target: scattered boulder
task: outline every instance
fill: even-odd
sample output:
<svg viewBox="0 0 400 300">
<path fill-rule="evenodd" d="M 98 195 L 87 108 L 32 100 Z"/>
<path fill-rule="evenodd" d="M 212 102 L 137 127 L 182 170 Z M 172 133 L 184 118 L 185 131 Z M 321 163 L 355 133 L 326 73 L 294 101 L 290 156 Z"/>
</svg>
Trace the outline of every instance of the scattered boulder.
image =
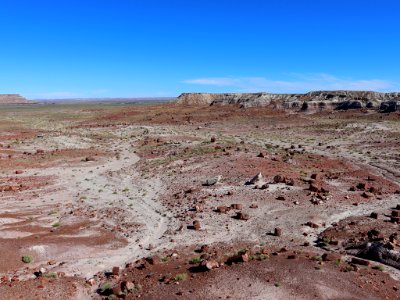
<svg viewBox="0 0 400 300">
<path fill-rule="evenodd" d="M 287 179 L 285 183 L 286 183 L 286 185 L 290 186 L 294 186 L 295 184 L 294 180 L 292 179 Z"/>
<path fill-rule="evenodd" d="M 263 176 L 260 171 L 259 173 L 250 180 L 247 182 L 245 183 L 248 185 L 253 185 L 258 184 L 263 182 Z"/>
<path fill-rule="evenodd" d="M 134 290 L 135 288 L 135 284 L 133 282 L 129 281 L 123 281 L 122 283 L 121 281 L 121 286 L 122 290 L 127 290 L 125 291 L 130 292 Z"/>
<path fill-rule="evenodd" d="M 241 204 L 231 204 L 231 209 L 236 210 L 242 210 L 243 209 L 243 205 Z"/>
<path fill-rule="evenodd" d="M 277 226 L 274 230 L 274 236 L 280 237 L 282 234 L 282 229 L 278 227 Z"/>
<path fill-rule="evenodd" d="M 247 220 L 245 221 L 249 220 L 250 217 L 249 216 L 247 213 L 239 212 L 238 212 L 236 216 L 236 219 L 241 220 Z"/>
<path fill-rule="evenodd" d="M 212 186 L 217 184 L 221 182 L 222 176 L 220 175 L 216 176 L 218 177 L 210 178 L 206 179 L 206 181 L 201 185 L 206 186 Z"/>
<path fill-rule="evenodd" d="M 374 212 L 373 211 L 370 215 L 370 217 L 374 219 L 378 219 L 378 213 Z"/>
<path fill-rule="evenodd" d="M 400 217 L 400 210 L 392 210 L 392 214 L 390 214 L 394 217 Z"/>
<path fill-rule="evenodd" d="M 221 213 L 225 213 L 231 208 L 229 208 L 225 206 L 218 206 L 216 209 L 217 212 Z"/>
<path fill-rule="evenodd" d="M 243 251 L 239 252 L 237 255 L 231 256 L 229 259 L 228 257 L 227 263 L 230 264 L 235 263 L 239 263 L 248 262 L 250 259 L 249 251 L 245 250 L 247 251 Z"/>
<path fill-rule="evenodd" d="M 208 245 L 202 245 L 201 248 L 201 252 L 204 252 L 202 253 L 207 252 L 210 250 Z"/>
<path fill-rule="evenodd" d="M 260 185 L 255 186 L 257 187 L 256 188 L 263 190 L 267 189 L 268 187 L 269 189 L 269 184 L 268 183 L 264 183 Z"/>
<path fill-rule="evenodd" d="M 203 260 L 200 264 L 200 266 L 206 269 L 207 270 L 211 270 L 217 268 L 219 268 L 220 265 L 219 264 L 216 260 L 210 259 L 208 260 Z"/>
<path fill-rule="evenodd" d="M 353 257 L 351 261 L 354 264 L 362 265 L 367 266 L 371 265 L 369 264 L 371 263 L 367 260 L 362 259 L 355 257 Z"/>
<path fill-rule="evenodd" d="M 321 188 L 320 184 L 319 184 L 315 182 L 313 184 L 312 182 L 309 186 L 309 190 L 313 192 L 316 192 L 317 193 L 322 191 Z"/>
<path fill-rule="evenodd" d="M 310 221 L 305 224 L 305 225 L 315 229 L 321 227 L 319 225 Z"/>
<path fill-rule="evenodd" d="M 116 266 L 117 267 L 113 267 L 112 272 L 113 275 L 118 276 L 120 271 L 120 268 Z"/>
<path fill-rule="evenodd" d="M 193 223 L 193 228 L 197 231 L 201 229 L 200 221 L 196 220 L 194 220 Z"/>
<path fill-rule="evenodd" d="M 273 179 L 274 183 L 286 183 L 286 178 L 284 176 L 277 174 L 279 175 L 275 175 Z"/>
<path fill-rule="evenodd" d="M 334 253 L 324 253 L 322 256 L 323 261 L 340 261 L 341 259 L 341 255 Z"/>
</svg>

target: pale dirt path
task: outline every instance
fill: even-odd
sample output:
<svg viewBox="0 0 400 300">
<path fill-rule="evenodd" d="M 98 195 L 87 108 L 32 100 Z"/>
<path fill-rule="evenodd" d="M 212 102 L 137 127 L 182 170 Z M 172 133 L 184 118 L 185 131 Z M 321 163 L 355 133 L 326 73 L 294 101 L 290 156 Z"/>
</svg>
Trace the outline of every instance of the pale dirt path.
<svg viewBox="0 0 400 300">
<path fill-rule="evenodd" d="M 69 275 L 79 275 L 87 278 L 99 271 L 109 270 L 114 266 L 122 266 L 127 262 L 137 258 L 149 255 L 148 245 L 152 244 L 155 250 L 166 240 L 161 238 L 169 227 L 170 215 L 158 200 L 159 195 L 163 188 L 161 181 L 158 177 L 143 178 L 136 168 L 136 164 L 140 158 L 135 154 L 131 144 L 132 140 L 119 140 L 113 145 L 106 145 L 112 149 L 118 150 L 119 158 L 113 157 L 93 162 L 83 162 L 78 166 L 66 166 L 27 170 L 23 176 L 37 174 L 41 176 L 50 176 L 56 179 L 55 192 L 46 193 L 36 199 L 29 199 L 29 209 L 25 201 L 14 202 L 11 196 L 0 203 L 0 210 L 7 211 L 45 210 L 47 206 L 61 205 L 58 214 L 40 218 L 40 226 L 51 228 L 51 225 L 58 221 L 62 224 L 73 224 L 77 219 L 61 212 L 70 210 L 69 206 L 92 207 L 96 210 L 111 208 L 123 209 L 121 214 L 112 214 L 105 220 L 100 220 L 111 226 L 117 225 L 120 221 L 143 224 L 128 235 L 126 247 L 111 249 L 104 247 L 89 247 L 73 246 L 59 250 L 56 245 L 47 245 L 39 244 L 30 246 L 30 250 L 37 250 L 38 254 L 43 260 L 35 263 L 44 263 L 50 259 L 67 262 L 60 267 L 55 268 L 54 271 L 62 271 Z M 75 236 L 89 236 L 98 234 L 96 230 L 82 228 Z M 121 128 L 115 135 L 130 134 L 129 128 Z M 78 145 L 82 143 L 88 143 L 87 139 L 75 139 Z M 47 147 L 51 146 L 51 136 L 47 143 Z M 74 140 L 69 138 L 68 145 Z M 60 138 L 56 138 L 58 147 Z M 78 200 L 84 196 L 84 201 Z"/>
</svg>

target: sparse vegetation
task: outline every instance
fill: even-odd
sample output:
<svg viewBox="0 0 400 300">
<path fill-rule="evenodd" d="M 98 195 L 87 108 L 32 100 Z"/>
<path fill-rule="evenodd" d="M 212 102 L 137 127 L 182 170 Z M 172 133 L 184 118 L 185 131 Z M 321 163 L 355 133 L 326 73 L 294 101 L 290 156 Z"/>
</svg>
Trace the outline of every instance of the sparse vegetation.
<svg viewBox="0 0 400 300">
<path fill-rule="evenodd" d="M 57 228 L 60 227 L 61 223 L 59 222 L 57 222 L 53 224 L 52 225 L 53 228 Z"/>
<path fill-rule="evenodd" d="M 55 272 L 47 272 L 49 273 L 45 273 L 43 276 L 46 278 L 57 279 L 58 277 L 57 273 Z"/>
<path fill-rule="evenodd" d="M 188 263 L 193 264 L 197 264 L 201 262 L 203 260 L 199 257 L 194 257 L 188 261 L 190 262 Z"/>
<path fill-rule="evenodd" d="M 175 281 L 177 282 L 181 281 L 185 281 L 187 278 L 187 274 L 185 273 L 181 273 L 177 274 L 174 278 Z"/>
<path fill-rule="evenodd" d="M 32 256 L 28 255 L 24 255 L 23 257 L 22 255 L 22 262 L 26 263 L 30 263 L 34 261 L 33 260 Z"/>
<path fill-rule="evenodd" d="M 104 294 L 112 290 L 112 284 L 108 282 L 105 283 L 100 287 L 99 292 L 102 294 Z"/>
<path fill-rule="evenodd" d="M 384 266 L 382 265 L 374 265 L 372 268 L 372 269 L 382 271 L 384 271 Z"/>
</svg>

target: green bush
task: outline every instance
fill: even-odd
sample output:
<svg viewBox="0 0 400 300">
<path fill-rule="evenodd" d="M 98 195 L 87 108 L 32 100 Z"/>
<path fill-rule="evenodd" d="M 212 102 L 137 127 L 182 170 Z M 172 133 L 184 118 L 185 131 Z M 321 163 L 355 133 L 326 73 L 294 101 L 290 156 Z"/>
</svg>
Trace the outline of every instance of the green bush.
<svg viewBox="0 0 400 300">
<path fill-rule="evenodd" d="M 28 255 L 24 255 L 26 256 L 22 256 L 22 261 L 25 263 L 31 263 L 33 260 L 32 256 Z"/>
<path fill-rule="evenodd" d="M 176 275 L 174 279 L 174 280 L 178 282 L 179 281 L 185 281 L 187 278 L 187 274 L 185 273 L 180 273 Z"/>
</svg>

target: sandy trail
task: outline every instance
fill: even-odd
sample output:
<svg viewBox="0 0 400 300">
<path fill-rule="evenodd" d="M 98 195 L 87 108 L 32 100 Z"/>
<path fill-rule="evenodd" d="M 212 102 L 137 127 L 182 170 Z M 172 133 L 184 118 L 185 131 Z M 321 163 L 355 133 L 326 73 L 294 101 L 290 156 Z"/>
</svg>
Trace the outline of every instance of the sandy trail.
<svg viewBox="0 0 400 300">
<path fill-rule="evenodd" d="M 56 191 L 31 200 L 30 205 L 30 210 L 43 210 L 47 206 L 59 206 L 59 213 L 49 217 L 45 220 L 49 227 L 57 221 L 62 225 L 75 223 L 77 219 L 67 214 L 71 206 L 82 209 L 93 208 L 97 211 L 118 208 L 119 214 L 112 213 L 99 222 L 111 226 L 117 226 L 121 222 L 140 224 L 140 226 L 125 236 L 128 243 L 123 247 L 114 247 L 110 241 L 111 247 L 97 246 L 88 247 L 77 245 L 73 247 L 61 248 L 56 244 L 46 245 L 39 244 L 32 245 L 30 249 L 40 249 L 40 253 L 36 253 L 43 259 L 43 263 L 50 259 L 66 262 L 62 266 L 53 269 L 62 271 L 69 275 L 77 275 L 85 277 L 89 277 L 99 271 L 109 270 L 114 266 L 122 266 L 130 260 L 148 255 L 149 251 L 147 249 L 150 243 L 155 248 L 163 243 L 161 238 L 168 227 L 169 218 L 165 208 L 158 201 L 159 194 L 162 189 L 161 181 L 156 177 L 143 178 L 136 169 L 136 164 L 139 159 L 128 141 L 119 141 L 110 147 L 118 152 L 118 156 L 93 162 L 83 162 L 78 166 L 67 166 L 28 170 L 24 175 L 40 174 L 40 176 L 50 176 L 56 179 Z M 10 197 L 9 201 L 3 201 L 0 208 L 4 211 L 22 212 L 28 208 L 22 201 L 16 204 Z M 86 236 L 89 240 L 92 235 L 98 235 L 97 230 L 82 228 L 77 232 L 73 232 L 71 236 Z M 125 128 L 115 134 L 129 133 L 129 129 Z M 47 147 L 51 147 L 51 136 L 47 141 Z M 56 141 L 60 147 L 60 137 Z M 74 140 L 80 145 L 79 138 Z M 87 143 L 87 139 L 83 139 L 82 143 Z M 72 139 L 68 139 L 69 146 Z"/>
</svg>

